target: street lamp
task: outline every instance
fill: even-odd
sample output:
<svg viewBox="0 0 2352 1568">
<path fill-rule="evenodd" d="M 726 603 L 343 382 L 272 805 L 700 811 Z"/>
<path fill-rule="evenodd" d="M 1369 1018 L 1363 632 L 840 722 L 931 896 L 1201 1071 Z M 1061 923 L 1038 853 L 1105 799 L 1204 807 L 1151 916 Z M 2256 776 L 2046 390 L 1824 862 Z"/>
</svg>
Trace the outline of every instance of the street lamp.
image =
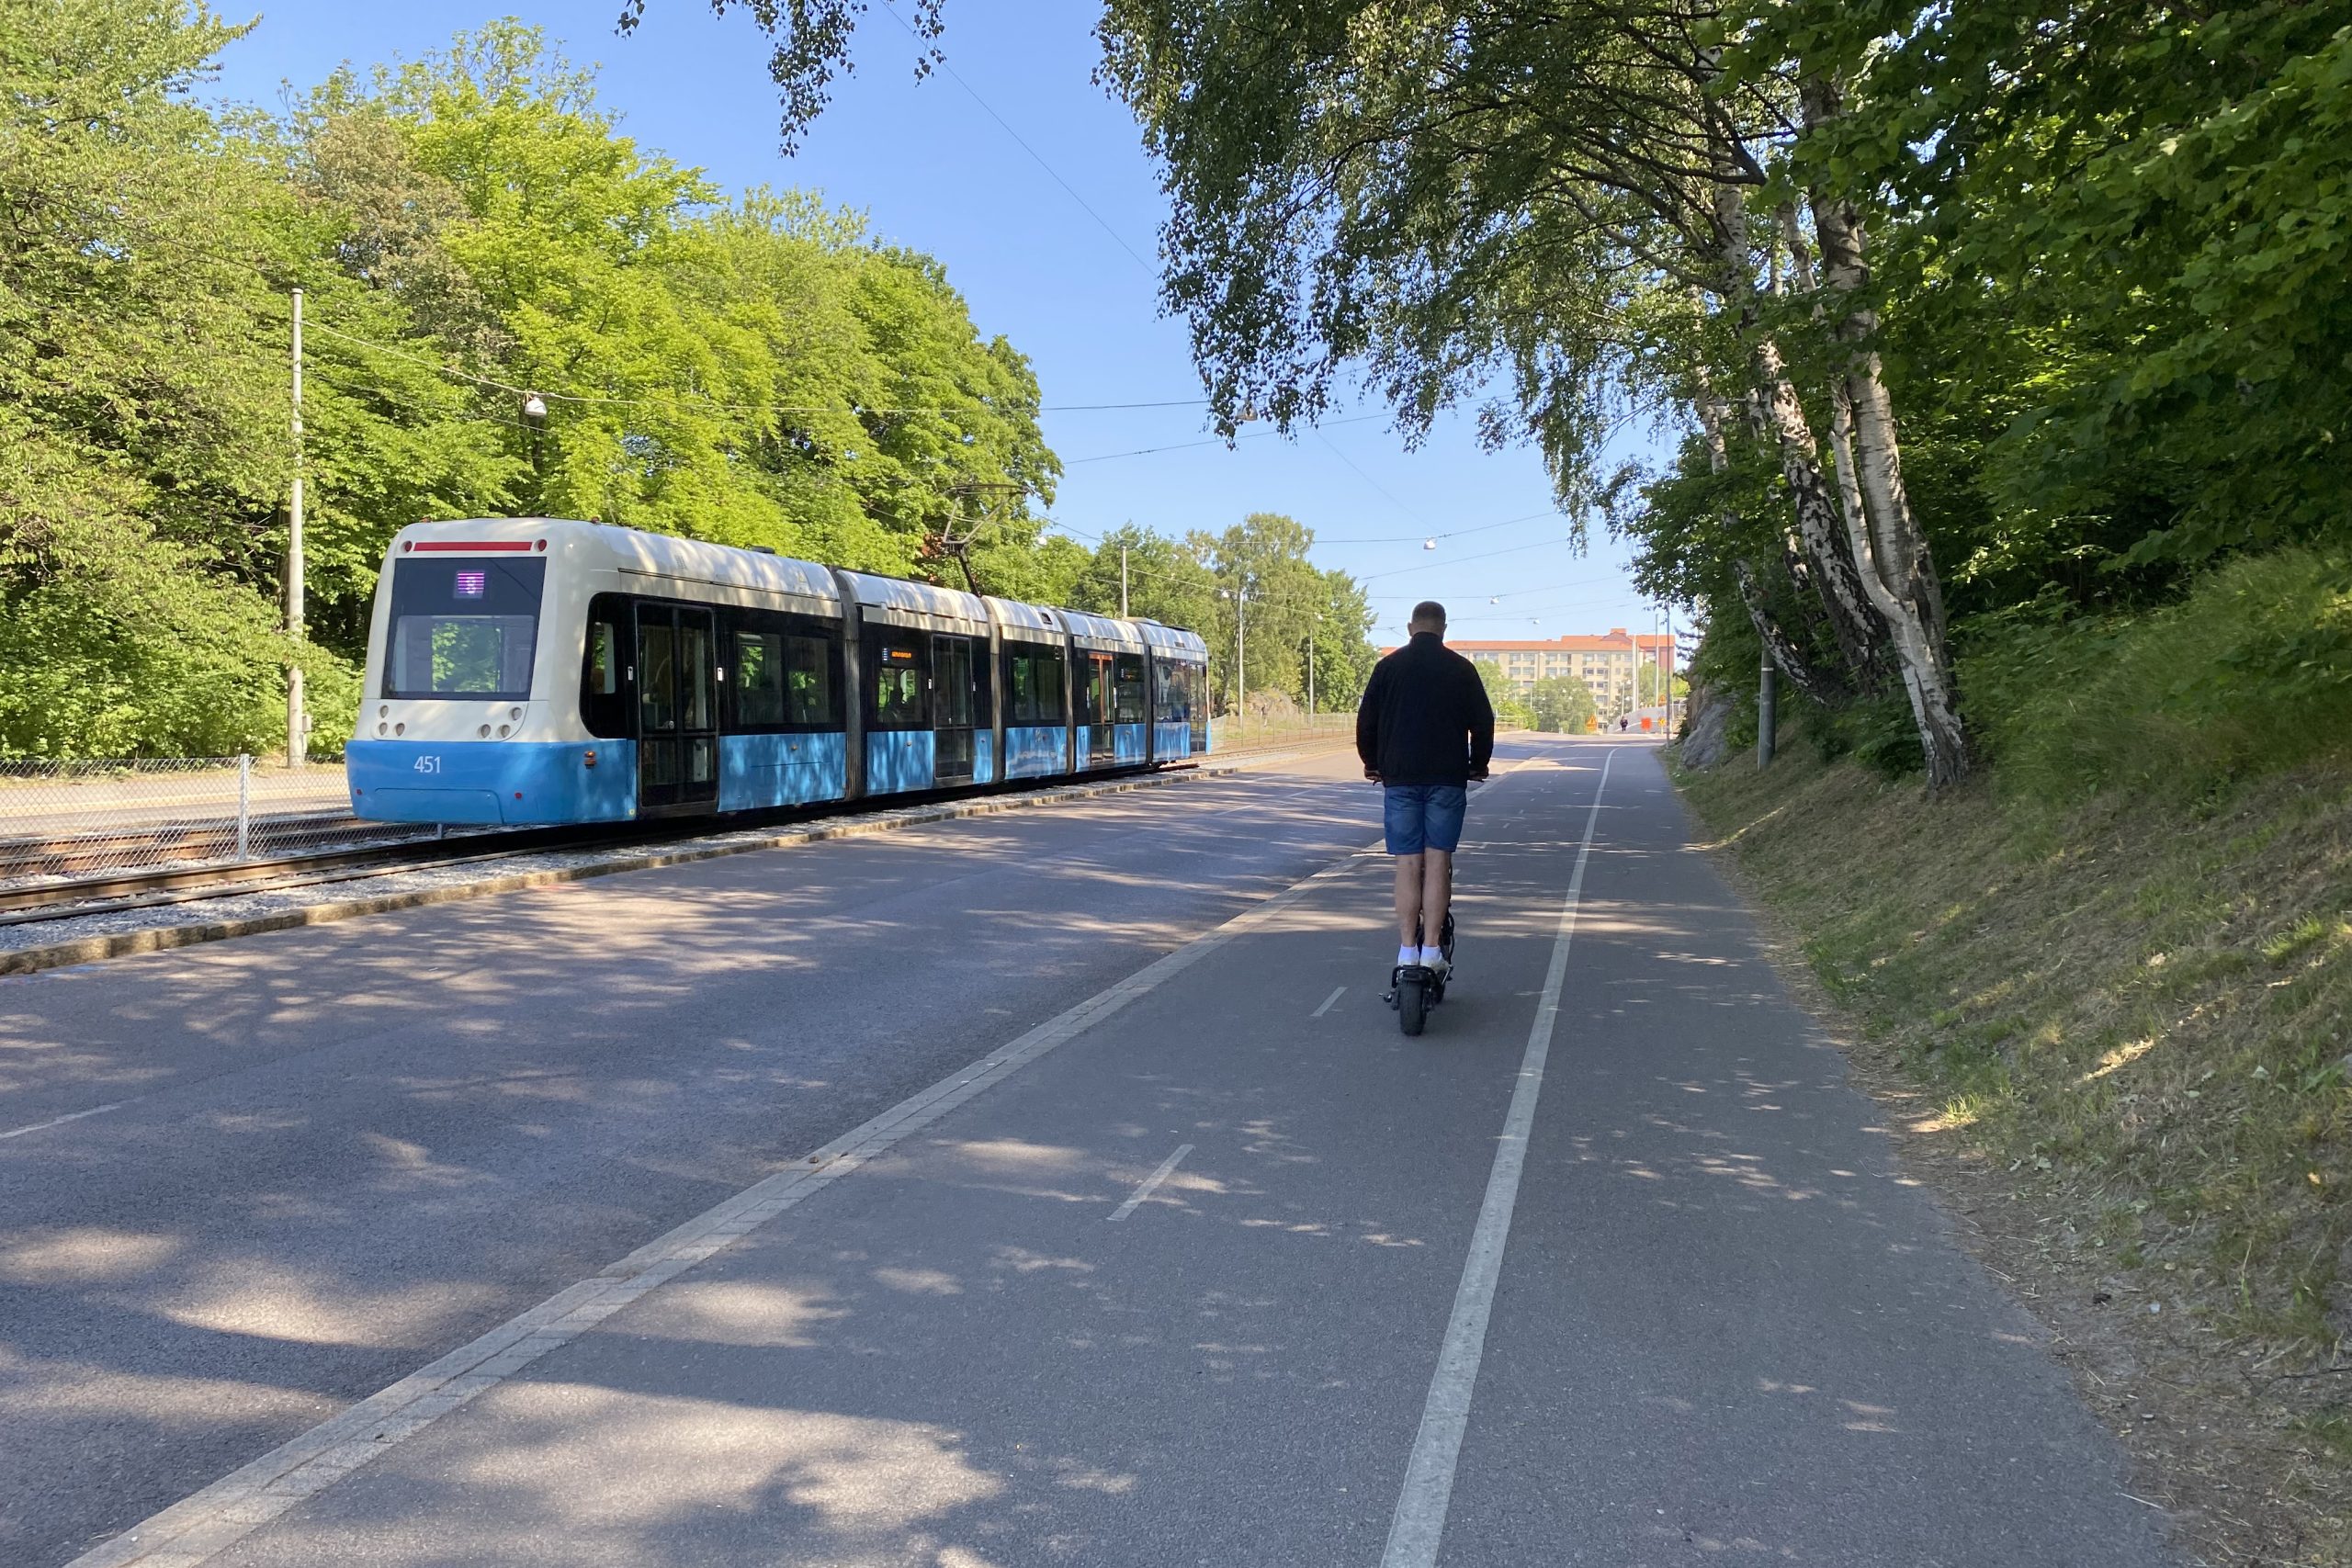
<svg viewBox="0 0 2352 1568">
<path fill-rule="evenodd" d="M 536 504 L 544 511 L 545 505 L 543 477 L 543 427 L 548 408 L 542 396 L 535 390 L 526 390 L 523 396 L 521 413 L 531 434 L 531 455 L 535 483 L 540 493 L 535 499 Z"/>
<path fill-rule="evenodd" d="M 1246 726 L 1246 604 L 1249 601 L 1245 586 L 1239 590 L 1217 590 L 1219 596 L 1233 600 L 1236 604 L 1236 653 L 1234 687 L 1236 694 L 1235 705 L 1237 721 Z"/>
</svg>

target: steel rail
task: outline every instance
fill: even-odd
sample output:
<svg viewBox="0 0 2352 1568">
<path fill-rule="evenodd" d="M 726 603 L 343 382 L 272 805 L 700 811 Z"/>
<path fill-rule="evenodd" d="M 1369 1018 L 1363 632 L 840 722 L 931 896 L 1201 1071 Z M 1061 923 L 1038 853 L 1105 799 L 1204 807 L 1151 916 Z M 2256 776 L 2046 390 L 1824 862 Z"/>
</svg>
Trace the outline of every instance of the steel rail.
<svg viewBox="0 0 2352 1568">
<path fill-rule="evenodd" d="M 894 795 L 886 801 L 869 799 L 714 816 L 691 815 L 620 823 L 469 830 L 457 837 L 411 838 L 370 845 L 0 887 L 0 928 L 58 920 L 382 875 L 411 869 L 501 860 L 528 853 L 677 840 L 723 832 L 869 814 L 978 794 L 1015 794 L 1093 779 L 1122 777 L 1150 771 L 1148 763 L 1046 781 L 1020 781 Z M 1203 761 L 1254 760 L 1337 744 L 1349 738 L 1309 733 L 1159 766 L 1159 772 L 1195 771 Z M 401 831 L 401 825 L 359 823 L 354 831 L 371 829 L 387 836 Z"/>
</svg>

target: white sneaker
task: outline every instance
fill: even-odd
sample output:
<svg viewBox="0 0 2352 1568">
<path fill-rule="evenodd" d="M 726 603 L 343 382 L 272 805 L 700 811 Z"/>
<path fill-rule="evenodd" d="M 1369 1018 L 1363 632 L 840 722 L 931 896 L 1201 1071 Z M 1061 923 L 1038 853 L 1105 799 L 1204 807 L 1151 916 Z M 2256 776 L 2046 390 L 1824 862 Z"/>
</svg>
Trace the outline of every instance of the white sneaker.
<svg viewBox="0 0 2352 1568">
<path fill-rule="evenodd" d="M 1419 950 L 1417 960 L 1420 966 L 1430 969 L 1442 976 L 1450 970 L 1450 963 L 1441 948 L 1424 947 Z"/>
</svg>

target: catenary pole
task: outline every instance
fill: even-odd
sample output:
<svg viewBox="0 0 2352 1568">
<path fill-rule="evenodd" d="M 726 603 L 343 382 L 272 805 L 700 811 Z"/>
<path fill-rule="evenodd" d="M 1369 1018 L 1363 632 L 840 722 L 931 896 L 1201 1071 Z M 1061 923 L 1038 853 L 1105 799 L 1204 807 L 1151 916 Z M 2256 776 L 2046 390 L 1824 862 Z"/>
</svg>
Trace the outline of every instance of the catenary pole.
<svg viewBox="0 0 2352 1568">
<path fill-rule="evenodd" d="M 286 626 L 288 638 L 298 648 L 304 638 L 304 503 L 302 399 L 303 352 L 302 347 L 303 290 L 298 287 L 292 290 L 292 372 L 291 430 L 293 452 L 288 510 L 289 532 L 285 570 Z M 302 768 L 306 752 L 308 723 L 304 697 L 303 672 L 298 661 L 287 667 L 287 754 L 288 769 Z"/>
<path fill-rule="evenodd" d="M 1128 547 L 1123 545 L 1121 550 L 1120 615 L 1123 619 L 1129 615 L 1128 584 Z"/>
<path fill-rule="evenodd" d="M 1672 689 L 1675 661 L 1674 629 L 1670 603 L 1665 606 L 1666 643 L 1664 655 L 1667 717 L 1667 732 L 1670 739 L 1675 733 L 1675 698 Z"/>
</svg>

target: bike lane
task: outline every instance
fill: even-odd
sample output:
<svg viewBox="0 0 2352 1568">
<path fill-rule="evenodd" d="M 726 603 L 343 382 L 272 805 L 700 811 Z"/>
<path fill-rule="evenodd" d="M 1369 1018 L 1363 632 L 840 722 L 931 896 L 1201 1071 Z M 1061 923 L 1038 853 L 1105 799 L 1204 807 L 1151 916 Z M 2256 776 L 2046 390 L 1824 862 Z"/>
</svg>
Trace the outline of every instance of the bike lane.
<svg viewBox="0 0 2352 1568">
<path fill-rule="evenodd" d="M 1580 921 L 1507 1262 L 1502 1269 L 1441 1560 L 1450 1564 L 1523 1562 L 1611 1565 L 1721 1560 L 1918 1568 L 2028 1564 L 2086 1568 L 2166 1563 L 2158 1513 L 2123 1492 L 2123 1457 L 2043 1351 L 2043 1330 L 1955 1246 L 1947 1216 L 1897 1164 L 1877 1105 L 1847 1083 L 1842 1053 L 1782 990 L 1748 912 L 1712 866 L 1653 750 L 1621 752 L 1582 891 Z"/>
</svg>

